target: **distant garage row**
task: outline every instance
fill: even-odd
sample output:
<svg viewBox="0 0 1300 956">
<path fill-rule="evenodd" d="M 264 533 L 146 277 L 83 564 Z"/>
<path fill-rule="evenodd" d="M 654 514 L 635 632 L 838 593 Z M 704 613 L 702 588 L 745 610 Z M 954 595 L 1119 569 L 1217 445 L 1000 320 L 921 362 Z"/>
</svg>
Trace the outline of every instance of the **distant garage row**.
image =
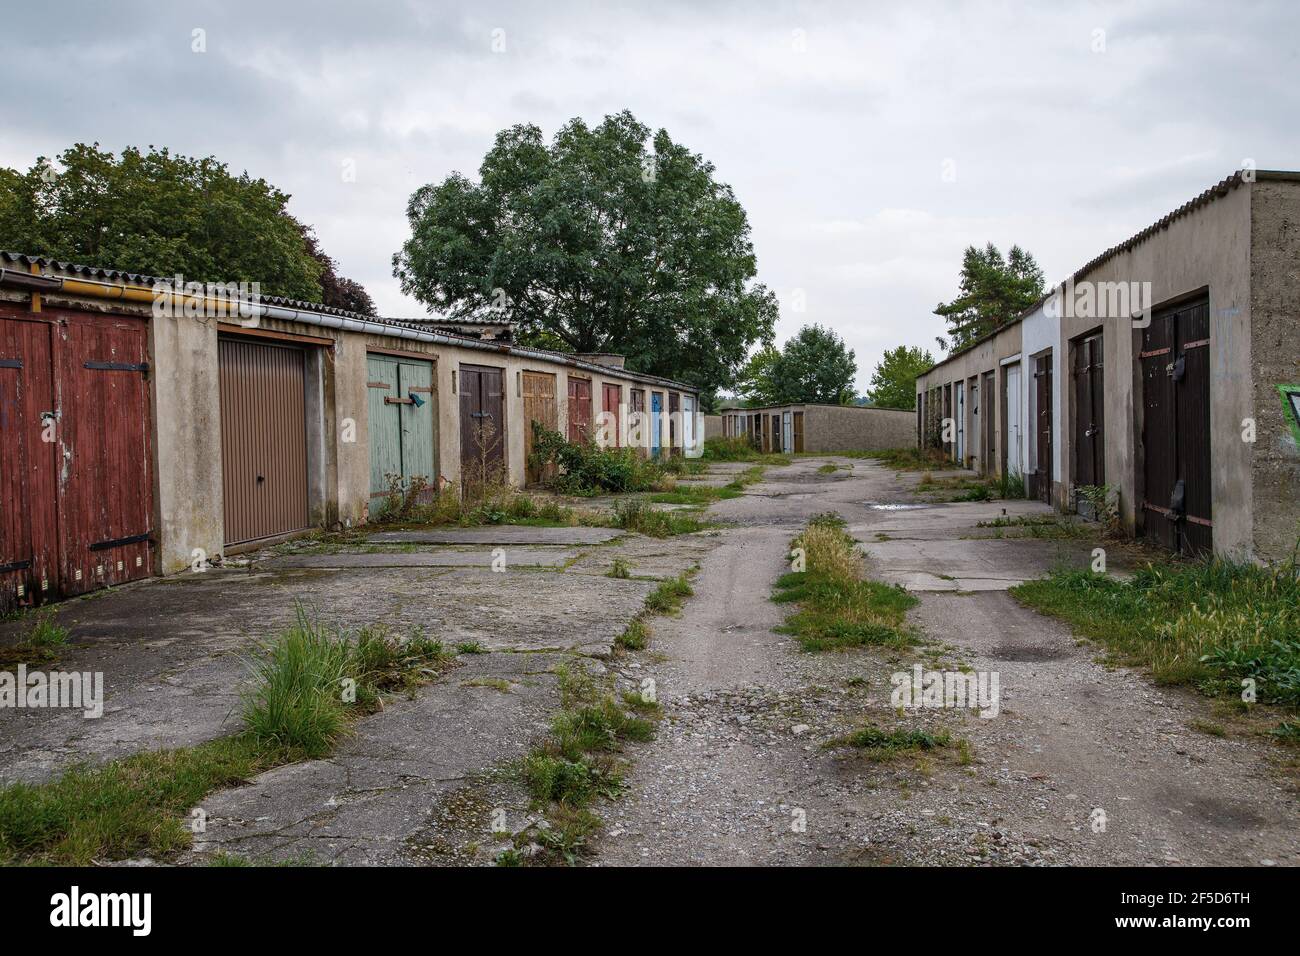
<svg viewBox="0 0 1300 956">
<path fill-rule="evenodd" d="M 726 407 L 721 412 L 721 436 L 728 438 L 745 438 L 763 452 L 808 453 L 896 448 L 913 444 L 915 415 L 910 411 L 857 406 L 843 406 L 806 403 L 793 405 L 758 407 Z"/>
<path fill-rule="evenodd" d="M 618 355 L 575 356 L 448 332 L 420 323 L 375 319 L 307 303 L 262 296 L 252 310 L 168 287 L 162 279 L 0 252 L 0 425 L 7 439 L 0 448 L 0 608 L 37 603 L 107 585 L 190 568 L 315 527 L 349 527 L 368 522 L 393 489 L 458 489 L 462 481 L 486 479 L 521 486 L 544 477 L 528 463 L 534 422 L 578 440 L 597 439 L 655 454 L 694 453 L 703 428 L 695 422 L 699 396 L 690 386 L 624 369 Z M 649 428 L 628 429 L 633 412 L 644 412 Z"/>
</svg>

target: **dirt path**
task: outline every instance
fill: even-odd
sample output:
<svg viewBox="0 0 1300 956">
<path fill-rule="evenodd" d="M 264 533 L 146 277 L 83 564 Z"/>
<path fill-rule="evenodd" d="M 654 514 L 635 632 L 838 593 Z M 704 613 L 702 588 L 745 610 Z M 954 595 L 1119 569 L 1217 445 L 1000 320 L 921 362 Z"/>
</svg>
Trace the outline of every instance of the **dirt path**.
<svg viewBox="0 0 1300 956">
<path fill-rule="evenodd" d="M 666 713 L 658 738 L 636 754 L 629 796 L 606 813 L 607 829 L 595 861 L 600 864 L 1005 863 L 1052 864 L 1300 864 L 1300 816 L 1295 795 L 1277 769 L 1278 750 L 1252 737 L 1208 735 L 1194 725 L 1212 719 L 1210 702 L 1180 690 L 1156 687 L 1135 672 L 1099 665 L 1096 648 L 1078 643 L 1065 626 L 1016 605 L 1004 588 L 1061 560 L 1085 562 L 1091 545 L 1080 541 L 979 539 L 978 521 L 1000 515 L 1047 510 L 1038 504 L 997 502 L 894 511 L 871 506 L 915 500 L 906 490 L 912 480 L 862 462 L 828 477 L 815 471 L 825 461 L 808 459 L 774 470 L 744 498 L 716 505 L 715 512 L 737 524 L 702 564 L 693 598 L 679 618 L 656 624 L 651 653 L 623 669 L 629 680 L 651 676 Z M 922 598 L 912 618 L 940 647 L 904 654 L 867 650 L 812 655 L 773 629 L 785 615 L 768 597 L 785 564 L 788 541 L 813 513 L 840 512 L 868 553 L 872 575 L 905 584 Z M 950 671 L 959 664 L 1000 675 L 1001 712 L 989 720 L 967 711 L 907 711 L 907 725 L 948 730 L 971 743 L 973 761 L 945 757 L 878 764 L 820 746 L 869 717 L 892 723 L 890 675 L 924 659 Z"/>
</svg>

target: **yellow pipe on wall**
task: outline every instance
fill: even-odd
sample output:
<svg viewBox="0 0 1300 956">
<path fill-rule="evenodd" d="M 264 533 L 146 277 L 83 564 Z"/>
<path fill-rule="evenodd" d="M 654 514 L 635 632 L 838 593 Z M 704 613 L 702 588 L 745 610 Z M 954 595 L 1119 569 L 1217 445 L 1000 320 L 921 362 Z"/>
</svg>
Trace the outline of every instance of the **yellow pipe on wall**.
<svg viewBox="0 0 1300 956">
<path fill-rule="evenodd" d="M 202 315 L 216 315 L 239 316 L 242 301 L 238 299 L 170 292 L 161 292 L 149 287 L 124 285 L 81 279 L 62 278 L 61 290 L 72 295 L 81 295 L 99 298 L 152 304 L 164 298 L 169 305 L 180 310 L 185 310 L 192 303 L 198 304 Z"/>
</svg>

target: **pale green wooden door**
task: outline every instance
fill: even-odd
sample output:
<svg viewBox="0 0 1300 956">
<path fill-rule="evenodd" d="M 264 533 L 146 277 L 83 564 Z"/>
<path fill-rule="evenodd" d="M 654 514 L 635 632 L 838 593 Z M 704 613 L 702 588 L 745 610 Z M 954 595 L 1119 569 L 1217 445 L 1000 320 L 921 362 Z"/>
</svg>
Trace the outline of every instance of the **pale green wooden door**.
<svg viewBox="0 0 1300 956">
<path fill-rule="evenodd" d="M 389 492 L 394 477 L 406 488 L 413 477 L 420 476 L 431 486 L 435 484 L 434 413 L 431 363 L 372 354 L 367 357 L 367 373 L 371 472 L 370 489 L 372 498 L 381 498 Z"/>
<path fill-rule="evenodd" d="M 412 403 L 398 405 L 400 418 L 402 466 L 403 480 L 408 482 L 415 477 L 422 477 L 429 486 L 436 485 L 436 474 L 433 438 L 434 424 L 434 411 L 431 363 L 405 360 L 401 360 L 398 366 L 399 389 L 402 397 L 410 399 Z"/>
</svg>

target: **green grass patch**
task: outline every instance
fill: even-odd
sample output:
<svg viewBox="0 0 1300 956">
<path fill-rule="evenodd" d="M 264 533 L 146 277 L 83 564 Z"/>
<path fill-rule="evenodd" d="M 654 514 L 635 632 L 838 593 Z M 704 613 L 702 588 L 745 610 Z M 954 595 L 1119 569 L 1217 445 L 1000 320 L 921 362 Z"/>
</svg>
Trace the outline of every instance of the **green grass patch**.
<svg viewBox="0 0 1300 956">
<path fill-rule="evenodd" d="M 1189 563 L 1148 564 L 1127 581 L 1085 570 L 1056 569 L 1049 577 L 1012 587 L 1011 595 L 1026 606 L 1069 622 L 1077 633 L 1103 643 L 1125 663 L 1148 667 L 1158 683 L 1191 685 L 1209 694 L 1240 699 L 1243 679 L 1254 681 L 1258 701 L 1300 708 L 1300 582 L 1294 561 L 1268 567 L 1216 559 Z"/>
<path fill-rule="evenodd" d="M 242 716 L 251 736 L 267 747 L 301 752 L 310 758 L 326 755 L 354 717 L 376 710 L 383 692 L 407 691 L 437 675 L 450 658 L 440 643 L 416 634 L 402 641 L 377 628 L 363 628 L 351 633 L 329 629 L 297 607 L 295 623 L 249 663 L 255 680 L 243 696 Z"/>
<path fill-rule="evenodd" d="M 679 485 L 670 491 L 654 493 L 647 497 L 651 503 L 696 506 L 706 506 L 720 500 L 734 499 L 741 496 L 740 490 L 730 485 L 720 487 Z"/>
<path fill-rule="evenodd" d="M 841 451 L 834 452 L 838 456 L 879 461 L 888 468 L 898 471 L 917 471 L 942 470 L 959 466 L 944 455 L 941 451 L 934 449 L 919 449 L 912 447 L 890 449 Z"/>
<path fill-rule="evenodd" d="M 306 756 L 301 752 L 269 747 L 248 733 L 181 749 L 142 753 L 98 767 L 81 766 L 70 769 L 55 781 L 38 785 L 14 784 L 0 790 L 0 864 L 30 863 L 83 866 L 102 861 L 124 859 L 141 854 L 165 859 L 190 845 L 189 813 L 208 793 L 220 788 L 240 785 L 259 772 Z"/>
<path fill-rule="evenodd" d="M 918 729 L 885 731 L 873 726 L 866 726 L 841 737 L 833 739 L 822 746 L 826 749 L 850 747 L 860 751 L 870 760 L 885 761 L 904 754 L 923 752 L 947 748 L 953 745 L 953 740 L 947 732 L 934 733 Z"/>
<path fill-rule="evenodd" d="M 68 630 L 57 623 L 54 608 L 44 608 L 31 613 L 32 620 L 26 634 L 15 644 L 0 648 L 0 667 L 9 667 L 21 664 L 43 664 L 56 660 L 67 642 L 69 634 Z"/>
<path fill-rule="evenodd" d="M 616 645 L 627 650 L 642 650 L 648 645 L 649 635 L 647 626 L 641 616 L 632 620 L 621 634 L 615 640 Z"/>
<path fill-rule="evenodd" d="M 656 509 L 645 501 L 633 499 L 616 503 L 611 525 L 620 529 L 659 538 L 692 533 L 706 529 L 708 525 L 691 515 Z"/>
<path fill-rule="evenodd" d="M 1010 529 L 1016 532 L 1013 536 L 1041 539 L 1076 539 L 1090 536 L 1089 529 L 1081 523 L 1053 515 L 1034 514 L 1030 515 L 1004 516 L 991 520 L 978 522 L 976 527 L 983 528 L 998 529 L 999 533 L 994 537 L 1004 537 L 1004 529 Z"/>
<path fill-rule="evenodd" d="M 282 764 L 325 755 L 354 719 L 377 708 L 381 693 L 408 690 L 435 677 L 449 660 L 439 644 L 417 635 L 398 641 L 373 628 L 346 633 L 327 630 L 298 609 L 296 623 L 250 662 L 254 683 L 243 693 L 244 732 L 186 748 L 140 753 L 99 766 L 75 766 L 51 782 L 34 785 L 18 783 L 0 789 L 0 864 L 24 863 L 82 865 L 142 855 L 167 859 L 190 845 L 189 813 L 211 791 L 242 784 L 254 775 Z"/>
<path fill-rule="evenodd" d="M 819 651 L 869 645 L 903 647 L 919 643 L 905 621 L 907 611 L 919 601 L 902 588 L 862 577 L 860 553 L 838 517 L 832 515 L 814 518 L 805 531 L 792 541 L 792 555 L 802 550 L 805 570 L 786 573 L 777 580 L 773 601 L 798 605 L 779 630 L 795 637 L 805 651 Z"/>
</svg>

